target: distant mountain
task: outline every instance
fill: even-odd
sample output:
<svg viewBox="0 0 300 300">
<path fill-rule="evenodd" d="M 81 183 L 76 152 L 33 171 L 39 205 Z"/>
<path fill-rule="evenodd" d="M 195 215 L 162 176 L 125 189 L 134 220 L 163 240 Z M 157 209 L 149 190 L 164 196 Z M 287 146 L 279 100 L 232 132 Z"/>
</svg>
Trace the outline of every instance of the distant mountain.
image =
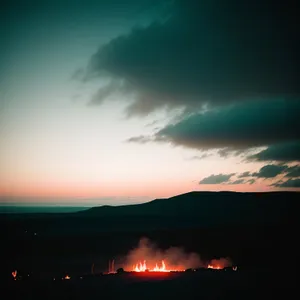
<svg viewBox="0 0 300 300">
<path fill-rule="evenodd" d="M 66 213 L 0 214 L 0 225 L 5 222 L 3 226 L 7 226 L 19 234 L 23 234 L 22 228 L 32 228 L 33 233 L 38 230 L 44 235 L 60 235 L 75 234 L 90 235 L 102 232 L 147 232 L 155 230 L 172 230 L 194 228 L 227 228 L 231 227 L 240 228 L 244 226 L 256 227 L 275 226 L 281 228 L 285 225 L 295 227 L 294 223 L 298 222 L 300 192 L 241 193 L 237 192 L 191 192 L 166 199 L 157 199 L 146 203 L 120 206 L 107 206 L 94 207 L 83 211 Z"/>
<path fill-rule="evenodd" d="M 67 213 L 76 212 L 88 209 L 87 207 L 66 206 L 48 206 L 20 205 L 10 205 L 4 204 L 3 206 L 0 202 L 0 215 L 4 213 L 5 214 L 22 214 L 43 213 Z"/>
<path fill-rule="evenodd" d="M 298 213 L 298 204 L 300 192 L 275 192 L 253 193 L 225 192 L 190 192 L 165 199 L 158 199 L 142 204 L 119 206 L 108 206 L 94 207 L 85 211 L 76 213 L 77 215 L 101 218 L 128 218 L 141 217 L 148 218 L 150 217 L 171 219 L 176 218 L 178 221 L 183 220 L 201 224 L 216 224 L 224 223 L 228 224 L 245 223 L 265 223 L 289 220 L 292 215 Z"/>
</svg>

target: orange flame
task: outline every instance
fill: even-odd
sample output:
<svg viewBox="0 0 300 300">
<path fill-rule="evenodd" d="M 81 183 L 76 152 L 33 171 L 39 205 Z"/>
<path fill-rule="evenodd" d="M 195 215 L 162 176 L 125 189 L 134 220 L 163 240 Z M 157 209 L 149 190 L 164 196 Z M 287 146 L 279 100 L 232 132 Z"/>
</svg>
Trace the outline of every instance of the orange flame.
<svg viewBox="0 0 300 300">
<path fill-rule="evenodd" d="M 151 268 L 148 268 L 145 259 L 144 262 L 140 262 L 135 265 L 134 265 L 132 270 L 135 272 L 147 272 L 145 271 L 153 272 L 164 272 L 179 271 L 183 271 L 181 270 L 177 270 L 169 269 L 167 268 L 165 263 L 163 259 L 161 262 L 161 266 L 159 266 L 156 262 L 155 267 Z"/>
<path fill-rule="evenodd" d="M 69 280 L 71 277 L 68 275 L 67 274 L 64 278 L 65 280 Z"/>
<path fill-rule="evenodd" d="M 221 266 L 217 265 L 212 265 L 210 264 L 206 267 L 209 269 L 219 269 L 217 270 L 223 269 Z"/>
</svg>

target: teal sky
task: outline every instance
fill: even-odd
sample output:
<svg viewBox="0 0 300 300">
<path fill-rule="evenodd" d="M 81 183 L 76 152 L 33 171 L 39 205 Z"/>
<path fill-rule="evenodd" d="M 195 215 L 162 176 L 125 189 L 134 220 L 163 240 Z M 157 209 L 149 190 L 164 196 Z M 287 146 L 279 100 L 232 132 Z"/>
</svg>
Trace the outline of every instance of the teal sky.
<svg viewBox="0 0 300 300">
<path fill-rule="evenodd" d="M 189 1 L 46 1 L 6 1 L 1 12 L 0 92 L 0 202 L 23 203 L 78 203 L 113 204 L 136 203 L 195 190 L 225 190 L 248 191 L 295 190 L 299 189 L 299 157 L 296 153 L 299 148 L 299 122 L 295 116 L 299 111 L 298 90 L 284 81 L 287 76 L 293 82 L 295 74 L 287 67 L 278 63 L 272 73 L 281 71 L 282 77 L 272 75 L 268 76 L 268 66 L 261 68 L 259 79 L 262 87 L 255 82 L 255 67 L 250 67 L 253 73 L 250 77 L 247 63 L 242 69 L 233 54 L 238 48 L 242 54 L 247 43 L 242 48 L 224 34 L 219 34 L 225 41 L 219 42 L 214 15 L 200 14 L 195 19 Z M 220 42 L 224 53 L 230 50 L 230 56 L 220 56 L 217 52 L 213 53 L 218 59 L 214 60 L 207 56 Z M 245 72 L 247 76 L 225 76 L 228 65 L 238 74 Z M 205 27 L 194 24 L 195 20 L 214 25 Z M 200 42 L 193 37 L 198 31 L 203 37 Z M 278 146 L 282 149 L 279 154 L 288 153 L 283 157 L 277 153 Z M 275 62 L 278 58 L 269 50 Z M 207 4 L 203 9 L 212 10 Z"/>
</svg>

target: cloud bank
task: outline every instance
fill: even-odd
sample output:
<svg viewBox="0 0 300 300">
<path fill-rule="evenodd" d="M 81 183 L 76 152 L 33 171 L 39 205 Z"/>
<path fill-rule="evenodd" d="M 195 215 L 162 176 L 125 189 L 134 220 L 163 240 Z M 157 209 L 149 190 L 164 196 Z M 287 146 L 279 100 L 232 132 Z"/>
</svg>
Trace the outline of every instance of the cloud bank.
<svg viewBox="0 0 300 300">
<path fill-rule="evenodd" d="M 257 101 L 232 105 L 219 109 L 215 109 L 204 113 L 194 114 L 182 120 L 175 124 L 170 124 L 156 133 L 156 138 L 164 139 L 173 144 L 196 149 L 227 148 L 235 150 L 271 145 L 276 143 L 283 142 L 297 141 L 300 137 L 300 118 L 298 117 L 300 112 L 300 102 L 296 101 L 292 101 L 276 100 L 271 103 L 268 101 Z"/>
<path fill-rule="evenodd" d="M 135 93 L 134 102 L 128 106 L 128 115 L 145 115 L 157 109 L 165 108 L 184 107 L 189 110 L 200 108 L 204 105 L 217 106 L 240 101 L 250 101 L 258 98 L 271 99 L 281 97 L 289 99 L 299 96 L 300 87 L 297 83 L 299 71 L 295 66 L 294 58 L 298 55 L 297 44 L 298 28 L 293 21 L 297 19 L 294 1 L 285 1 L 275 5 L 270 1 L 255 1 L 247 2 L 234 0 L 228 1 L 205 1 L 176 0 L 169 10 L 169 17 L 143 28 L 135 28 L 128 34 L 114 39 L 100 48 L 91 58 L 87 70 L 87 77 L 100 77 L 105 74 L 114 79 L 123 81 L 127 88 Z"/>
<path fill-rule="evenodd" d="M 273 186 L 281 188 L 300 188 L 300 178 L 296 179 L 290 179 L 286 181 L 280 181 L 274 184 L 273 185 Z"/>
<path fill-rule="evenodd" d="M 209 1 L 175 0 L 167 8 L 166 17 L 156 21 L 148 26 L 133 29 L 128 34 L 115 38 L 98 49 L 91 58 L 86 69 L 86 80 L 105 77 L 110 79 L 110 83 L 99 90 L 89 102 L 98 105 L 109 100 L 112 93 L 121 92 L 127 104 L 126 113 L 127 117 L 145 116 L 157 110 L 168 110 L 178 109 L 183 112 L 179 119 L 172 121 L 149 136 L 140 135 L 128 138 L 127 142 L 145 144 L 151 142 L 168 143 L 172 145 L 201 151 L 216 150 L 220 156 L 225 158 L 229 155 L 244 156 L 246 162 L 267 162 L 265 166 L 255 173 L 246 172 L 238 175 L 235 184 L 247 183 L 252 184 L 258 179 L 271 179 L 285 173 L 290 179 L 283 184 L 295 184 L 297 170 L 290 170 L 290 178 L 287 163 L 300 162 L 300 100 L 299 69 L 296 63 L 300 52 L 298 45 L 299 28 L 296 24 L 297 16 L 296 2 L 290 0 L 274 4 L 268 0 L 256 0 L 249 2 L 233 0 L 227 1 Z M 218 174 L 202 179 L 199 184 L 230 183 L 231 174 Z M 205 158 L 205 153 L 194 157 Z M 248 154 L 255 150 L 260 152 Z"/>
<path fill-rule="evenodd" d="M 252 172 L 247 171 L 239 174 L 233 173 L 229 174 L 225 174 L 211 175 L 202 179 L 198 184 L 242 184 L 246 183 L 251 184 L 255 183 L 257 179 L 265 179 L 274 180 L 278 175 L 282 176 L 282 179 L 274 183 L 269 184 L 272 186 L 286 188 L 291 187 L 295 188 L 299 187 L 300 173 L 300 165 L 292 165 L 294 166 L 270 164 L 272 165 L 266 165 L 262 167 L 256 172 Z M 237 179 L 233 181 L 230 180 L 234 175 Z"/>
</svg>

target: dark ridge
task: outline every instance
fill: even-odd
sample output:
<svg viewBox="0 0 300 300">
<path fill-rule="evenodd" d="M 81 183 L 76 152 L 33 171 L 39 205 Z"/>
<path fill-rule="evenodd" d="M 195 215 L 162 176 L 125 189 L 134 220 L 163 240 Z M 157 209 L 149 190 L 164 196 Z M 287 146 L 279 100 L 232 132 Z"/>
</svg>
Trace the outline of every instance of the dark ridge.
<svg viewBox="0 0 300 300">
<path fill-rule="evenodd" d="M 50 223 L 57 229 L 61 226 L 61 232 L 78 231 L 87 233 L 96 231 L 141 230 L 155 230 L 163 228 L 188 228 L 195 227 L 259 225 L 265 226 L 270 225 L 289 224 L 293 224 L 298 221 L 299 192 L 267 192 L 253 193 L 227 192 L 198 192 L 194 191 L 165 199 L 156 199 L 146 203 L 118 206 L 111 206 L 107 205 L 103 206 L 95 207 L 82 211 L 70 213 L 56 213 L 48 214 L 44 213 L 26 214 L 14 214 L 0 215 L 0 220 L 39 220 L 45 224 L 45 230 L 49 231 L 46 224 Z"/>
<path fill-rule="evenodd" d="M 194 222 L 213 223 L 219 223 L 262 222 L 273 221 L 284 218 L 289 218 L 295 211 L 298 206 L 299 192 L 271 192 L 253 193 L 227 192 L 195 192 L 195 191 L 164 199 L 156 199 L 146 203 L 132 205 L 116 206 L 94 207 L 85 211 L 77 212 L 76 215 L 86 216 L 103 217 L 125 217 L 134 216 L 171 217 L 184 218 L 191 217 L 198 219 Z"/>
</svg>

